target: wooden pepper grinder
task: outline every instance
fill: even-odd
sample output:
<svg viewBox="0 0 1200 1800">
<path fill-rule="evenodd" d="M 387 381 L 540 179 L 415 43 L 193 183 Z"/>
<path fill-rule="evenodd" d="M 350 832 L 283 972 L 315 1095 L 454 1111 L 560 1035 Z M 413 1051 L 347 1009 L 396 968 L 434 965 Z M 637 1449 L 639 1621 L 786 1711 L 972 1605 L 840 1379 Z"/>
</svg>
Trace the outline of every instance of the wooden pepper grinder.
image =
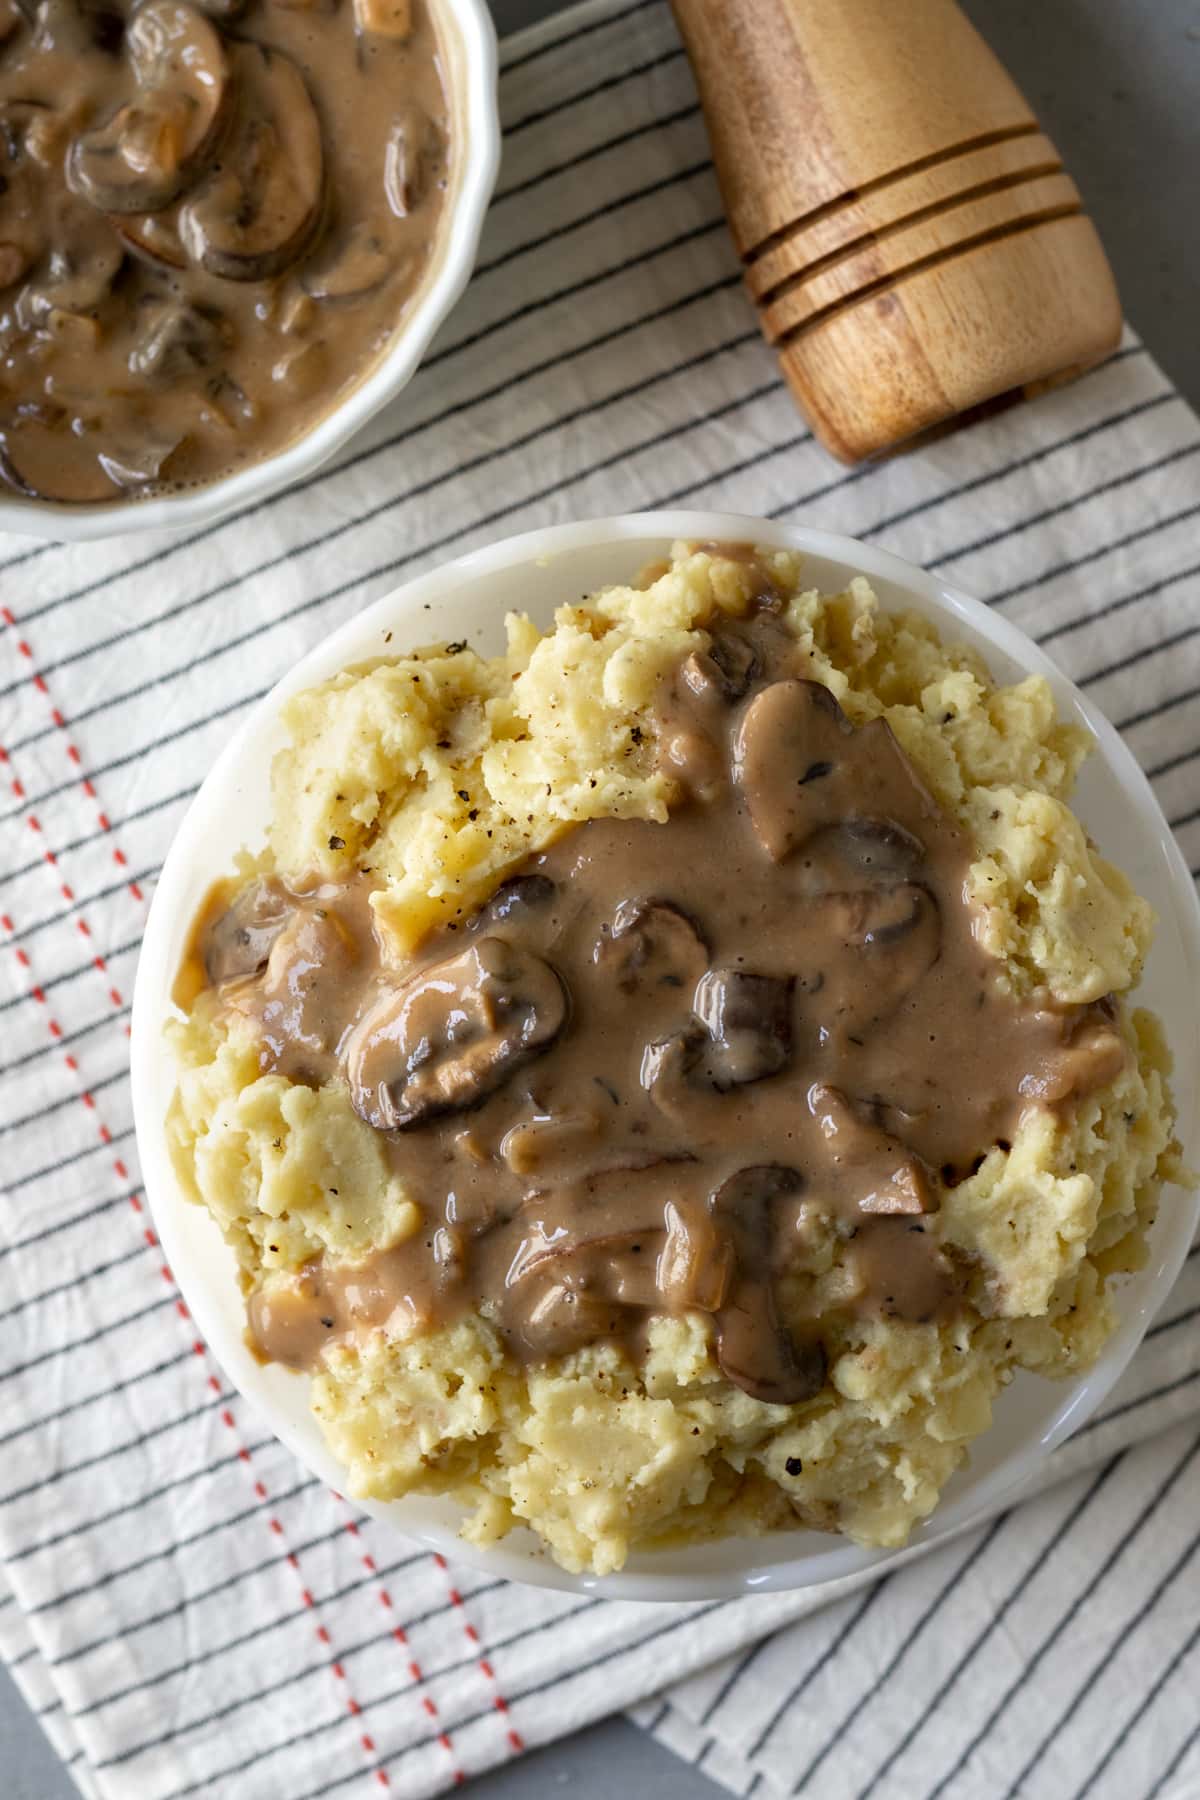
<svg viewBox="0 0 1200 1800">
<path fill-rule="evenodd" d="M 1006 71 L 952 0 L 671 0 L 700 91 L 726 210 L 766 338 L 777 350 L 790 387 L 819 439 L 838 457 L 851 462 L 877 454 L 991 399 L 1068 378 L 1109 354 L 1120 338 L 1121 312 L 1112 272 L 1076 187 Z"/>
</svg>

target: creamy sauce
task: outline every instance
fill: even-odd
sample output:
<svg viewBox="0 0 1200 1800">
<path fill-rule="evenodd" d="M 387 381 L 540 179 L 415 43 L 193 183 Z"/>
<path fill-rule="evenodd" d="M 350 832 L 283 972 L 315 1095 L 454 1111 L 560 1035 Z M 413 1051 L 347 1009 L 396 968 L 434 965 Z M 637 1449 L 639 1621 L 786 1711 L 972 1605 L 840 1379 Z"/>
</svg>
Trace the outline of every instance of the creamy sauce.
<svg viewBox="0 0 1200 1800">
<path fill-rule="evenodd" d="M 939 1198 L 1015 1132 L 1029 1104 L 1063 1105 L 1118 1075 L 1126 1055 L 1109 1005 L 1077 1009 L 1011 998 L 976 941 L 964 888 L 972 847 L 926 791 L 882 720 L 854 731 L 827 690 L 799 675 L 797 651 L 766 594 L 746 620 L 717 626 L 711 652 L 685 661 L 662 696 L 655 723 L 660 753 L 682 793 L 666 824 L 607 820 L 580 825 L 520 870 L 475 917 L 437 933 L 403 969 L 382 966 L 363 878 L 294 895 L 275 882 L 250 889 L 207 930 L 208 975 L 226 1006 L 255 1021 L 264 1066 L 304 1081 L 346 1080 L 355 1110 L 386 1137 L 389 1156 L 425 1215 L 417 1236 L 359 1267 L 315 1261 L 293 1285 L 254 1296 L 250 1327 L 264 1355 L 307 1367 L 333 1339 L 378 1325 L 408 1336 L 476 1308 L 493 1321 L 516 1356 L 537 1361 L 601 1339 L 624 1340 L 636 1354 L 651 1315 L 696 1310 L 711 1316 L 722 1370 L 751 1395 L 785 1402 L 810 1397 L 825 1379 L 818 1318 L 804 1322 L 804 1273 L 831 1229 L 841 1245 L 844 1308 L 859 1315 L 930 1321 L 960 1307 L 964 1274 L 939 1243 Z"/>
<path fill-rule="evenodd" d="M 31 497 L 95 503 L 211 481 L 278 451 L 330 410 L 387 347 L 423 274 L 441 215 L 447 163 L 447 115 L 433 24 L 420 0 L 145 0 L 0 0 L 0 481 Z"/>
</svg>

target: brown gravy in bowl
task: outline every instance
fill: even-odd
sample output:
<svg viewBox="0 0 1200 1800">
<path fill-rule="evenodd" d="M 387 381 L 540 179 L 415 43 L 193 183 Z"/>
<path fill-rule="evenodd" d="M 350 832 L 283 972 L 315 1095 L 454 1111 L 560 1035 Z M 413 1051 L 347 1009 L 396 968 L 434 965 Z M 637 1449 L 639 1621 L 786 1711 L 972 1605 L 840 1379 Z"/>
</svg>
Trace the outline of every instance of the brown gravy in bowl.
<svg viewBox="0 0 1200 1800">
<path fill-rule="evenodd" d="M 447 107 L 437 37 L 424 0 L 246 0 L 0 0 L 0 482 L 27 497 L 81 503 L 119 500 L 211 482 L 278 452 L 328 414 L 385 350 L 420 284 L 441 221 L 449 151 Z"/>
</svg>

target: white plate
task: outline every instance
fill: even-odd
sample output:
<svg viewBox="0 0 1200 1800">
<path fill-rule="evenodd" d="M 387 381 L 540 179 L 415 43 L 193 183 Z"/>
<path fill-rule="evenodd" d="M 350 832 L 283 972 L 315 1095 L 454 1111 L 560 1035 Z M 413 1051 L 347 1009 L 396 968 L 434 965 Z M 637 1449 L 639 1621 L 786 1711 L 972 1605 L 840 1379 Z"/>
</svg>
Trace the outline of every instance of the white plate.
<svg viewBox="0 0 1200 1800">
<path fill-rule="evenodd" d="M 161 1035 L 190 921 L 214 877 L 227 872 L 237 848 L 261 846 L 269 819 L 268 763 L 284 738 L 277 719 L 283 699 L 353 663 L 436 639 L 466 638 L 487 653 L 501 649 L 504 612 L 522 608 L 544 624 L 557 602 L 630 577 L 678 538 L 751 540 L 805 552 L 805 581 L 833 593 L 858 572 L 869 576 L 884 608 L 911 607 L 937 620 L 948 636 L 978 647 L 1002 681 L 1036 670 L 1051 680 L 1061 713 L 1086 725 L 1099 741 L 1079 783 L 1076 808 L 1105 853 L 1122 866 L 1159 914 L 1158 933 L 1138 998 L 1159 1012 L 1176 1057 L 1174 1084 L 1184 1144 L 1193 1144 L 1200 1073 L 1200 909 L 1190 877 L 1147 781 L 1110 725 L 1015 626 L 938 579 L 876 548 L 825 533 L 734 515 L 664 511 L 570 524 L 514 537 L 417 578 L 351 620 L 300 662 L 257 707 L 224 752 L 196 797 L 167 857 L 148 922 L 135 988 L 132 1033 L 133 1093 L 143 1176 L 159 1235 L 190 1309 L 232 1382 L 304 1464 L 336 1488 L 343 1477 L 308 1409 L 306 1378 L 255 1361 L 246 1348 L 234 1260 L 208 1215 L 182 1198 L 166 1149 L 162 1125 L 175 1080 Z M 452 1502 L 410 1498 L 364 1508 L 398 1530 L 505 1577 L 625 1599 L 690 1600 L 821 1584 L 895 1558 L 820 1534 L 799 1531 L 635 1555 L 622 1573 L 601 1579 L 567 1575 L 524 1530 L 489 1551 L 474 1550 L 455 1536 L 459 1512 Z M 1172 1188 L 1164 1196 L 1147 1267 L 1118 1286 L 1121 1327 L 1090 1374 L 1066 1386 L 1022 1374 L 998 1401 L 993 1428 L 974 1447 L 969 1468 L 954 1477 L 936 1514 L 913 1535 L 914 1546 L 935 1541 L 993 1511 L 1030 1477 L 1045 1454 L 1092 1414 L 1122 1372 L 1178 1272 L 1196 1226 L 1197 1200 Z"/>
</svg>

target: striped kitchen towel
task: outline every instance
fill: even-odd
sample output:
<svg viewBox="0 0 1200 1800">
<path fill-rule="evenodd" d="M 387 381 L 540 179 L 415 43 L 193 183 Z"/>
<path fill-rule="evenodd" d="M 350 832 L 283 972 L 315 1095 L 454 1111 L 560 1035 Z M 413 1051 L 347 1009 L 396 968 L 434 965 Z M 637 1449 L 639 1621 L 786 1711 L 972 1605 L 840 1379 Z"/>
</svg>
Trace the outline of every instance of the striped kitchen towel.
<svg viewBox="0 0 1200 1800">
<path fill-rule="evenodd" d="M 621 1706 L 738 1791 L 911 1795 L 1195 1794 L 1200 1778 L 1195 1722 L 1200 1256 L 1188 1269 L 1118 1393 L 1054 1460 L 1039 1498 L 887 1577 L 822 1594 L 652 1608 L 514 1587 L 389 1535 L 308 1477 L 238 1398 L 196 1334 L 145 1211 L 133 1141 L 125 1055 L 132 971 L 158 865 L 191 794 L 245 709 L 314 641 L 404 576 L 500 534 L 572 516 L 689 501 L 795 518 L 872 539 L 951 575 L 1032 631 L 1111 714 L 1150 773 L 1193 861 L 1200 863 L 1200 426 L 1135 339 L 1085 380 L 904 458 L 851 472 L 835 467 L 810 440 L 758 336 L 729 247 L 691 81 L 664 0 L 602 0 L 508 45 L 502 83 L 507 142 L 499 189 L 470 291 L 402 401 L 302 489 L 184 538 L 128 538 L 80 548 L 0 542 L 0 953 L 3 1303 L 0 1307 L 0 1648 L 84 1793 L 144 1800 L 299 1800 L 385 1788 L 415 1800 Z"/>
</svg>

